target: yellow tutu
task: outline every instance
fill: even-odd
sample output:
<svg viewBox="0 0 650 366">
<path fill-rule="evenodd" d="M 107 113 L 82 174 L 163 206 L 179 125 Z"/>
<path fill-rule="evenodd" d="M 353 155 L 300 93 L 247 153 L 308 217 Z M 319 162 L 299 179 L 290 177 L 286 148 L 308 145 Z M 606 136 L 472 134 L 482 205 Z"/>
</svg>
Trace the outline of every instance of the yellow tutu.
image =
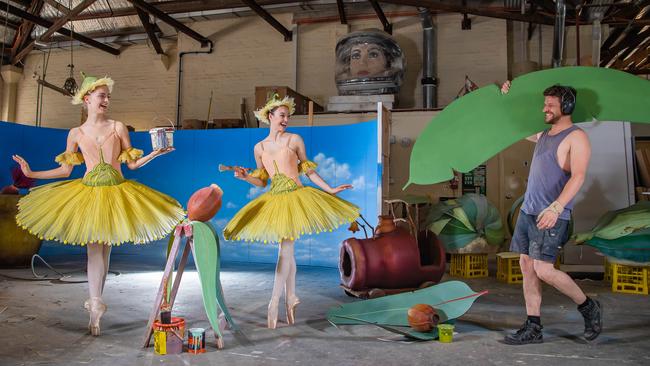
<svg viewBox="0 0 650 366">
<path fill-rule="evenodd" d="M 238 240 L 268 242 L 279 242 L 284 239 L 297 240 L 301 235 L 318 233 L 335 229 L 345 223 L 350 223 L 359 217 L 359 208 L 353 204 L 335 196 L 314 188 L 298 186 L 294 181 L 283 174 L 276 174 L 272 181 L 270 191 L 250 202 L 245 206 L 233 217 L 224 230 L 224 238 L 228 240 Z"/>
<path fill-rule="evenodd" d="M 19 225 L 40 238 L 59 241 L 65 244 L 83 245 L 94 242 L 113 245 L 129 242 L 140 244 L 160 239 L 167 235 L 185 216 L 184 210 L 177 201 L 168 196 L 137 182 L 121 179 L 121 183 L 110 185 L 90 185 L 80 179 L 47 184 L 32 189 L 28 195 L 20 199 L 16 219 Z"/>
</svg>

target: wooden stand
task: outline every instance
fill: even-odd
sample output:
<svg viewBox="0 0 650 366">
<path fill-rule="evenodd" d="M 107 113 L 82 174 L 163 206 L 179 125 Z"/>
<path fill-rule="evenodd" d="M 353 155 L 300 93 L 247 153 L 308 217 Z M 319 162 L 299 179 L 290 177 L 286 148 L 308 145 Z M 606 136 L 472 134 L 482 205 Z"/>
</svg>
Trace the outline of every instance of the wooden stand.
<svg viewBox="0 0 650 366">
<path fill-rule="evenodd" d="M 150 343 L 154 322 L 158 317 L 163 300 L 174 266 L 181 244 L 182 237 L 187 238 L 179 265 L 176 274 L 170 295 L 169 303 L 170 309 L 173 308 L 173 305 L 190 251 L 193 250 L 193 240 L 192 227 L 190 223 L 182 223 L 176 226 L 174 233 L 174 241 L 171 248 L 156 298 L 149 318 L 143 343 L 143 348 L 149 347 Z M 217 348 L 220 349 L 224 347 L 223 340 L 215 331 L 216 343 Z"/>
</svg>

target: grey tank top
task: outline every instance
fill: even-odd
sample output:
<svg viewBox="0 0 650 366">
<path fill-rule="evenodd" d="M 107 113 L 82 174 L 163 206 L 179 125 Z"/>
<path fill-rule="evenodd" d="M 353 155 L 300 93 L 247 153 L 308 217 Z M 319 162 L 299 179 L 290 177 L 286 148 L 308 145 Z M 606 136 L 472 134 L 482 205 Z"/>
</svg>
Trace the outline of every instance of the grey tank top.
<svg viewBox="0 0 650 366">
<path fill-rule="evenodd" d="M 528 184 L 523 204 L 521 209 L 524 213 L 537 216 L 554 201 L 558 198 L 572 174 L 563 170 L 559 165 L 557 158 L 557 152 L 559 144 L 563 141 L 566 136 L 579 128 L 576 126 L 572 126 L 556 135 L 549 135 L 549 130 L 545 130 L 540 137 L 536 145 L 534 152 L 528 179 Z M 573 199 L 566 205 L 564 210 L 559 217 L 560 219 L 569 220 L 573 206 Z"/>
</svg>

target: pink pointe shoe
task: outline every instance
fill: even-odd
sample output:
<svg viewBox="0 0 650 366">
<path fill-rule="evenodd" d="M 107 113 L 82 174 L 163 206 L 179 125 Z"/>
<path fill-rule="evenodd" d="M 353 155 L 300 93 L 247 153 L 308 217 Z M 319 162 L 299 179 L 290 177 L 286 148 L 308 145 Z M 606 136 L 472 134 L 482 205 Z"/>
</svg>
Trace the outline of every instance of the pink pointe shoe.
<svg viewBox="0 0 650 366">
<path fill-rule="evenodd" d="M 94 336 L 100 336 L 100 320 L 108 307 L 103 302 L 100 297 L 92 297 L 84 302 L 84 308 L 89 311 L 90 317 L 88 327 L 90 333 Z"/>
</svg>

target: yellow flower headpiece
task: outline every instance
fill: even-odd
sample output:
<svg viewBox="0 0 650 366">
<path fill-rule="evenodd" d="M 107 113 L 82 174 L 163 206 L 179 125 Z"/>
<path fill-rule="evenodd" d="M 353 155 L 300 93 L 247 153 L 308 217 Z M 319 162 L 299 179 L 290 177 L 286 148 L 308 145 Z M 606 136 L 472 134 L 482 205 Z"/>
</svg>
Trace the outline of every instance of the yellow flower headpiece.
<svg viewBox="0 0 650 366">
<path fill-rule="evenodd" d="M 269 112 L 275 108 L 282 106 L 287 107 L 291 116 L 295 111 L 295 105 L 294 98 L 286 96 L 281 100 L 276 92 L 269 100 L 264 107 L 254 112 L 257 119 L 264 123 L 269 124 L 270 122 L 268 118 Z"/>
<path fill-rule="evenodd" d="M 102 78 L 98 78 L 94 76 L 89 76 L 82 72 L 81 73 L 83 80 L 81 86 L 77 92 L 73 97 L 71 103 L 77 105 L 83 103 L 83 97 L 87 94 L 93 91 L 97 88 L 101 86 L 107 86 L 110 92 L 112 92 L 114 81 L 110 78 L 106 76 Z"/>
</svg>

